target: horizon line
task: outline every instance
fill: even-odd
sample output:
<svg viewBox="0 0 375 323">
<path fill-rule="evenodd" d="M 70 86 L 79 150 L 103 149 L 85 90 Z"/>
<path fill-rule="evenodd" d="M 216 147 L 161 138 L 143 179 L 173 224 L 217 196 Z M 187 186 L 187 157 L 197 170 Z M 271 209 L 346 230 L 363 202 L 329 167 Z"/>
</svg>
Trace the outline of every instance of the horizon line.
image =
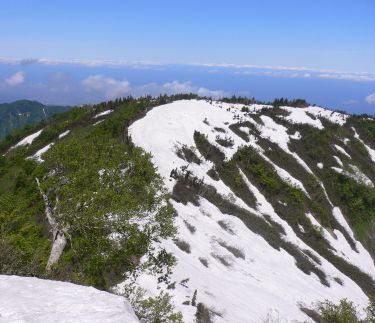
<svg viewBox="0 0 375 323">
<path fill-rule="evenodd" d="M 268 65 L 251 64 L 219 63 L 183 62 L 185 63 L 177 62 L 163 62 L 148 60 L 118 60 L 96 59 L 52 59 L 43 57 L 41 58 L 27 58 L 5 57 L 0 57 L 0 64 L 24 65 L 24 66 L 36 64 L 45 65 L 82 65 L 91 67 L 104 66 L 128 66 L 132 67 L 141 66 L 189 66 L 222 68 L 245 69 L 258 69 L 280 71 L 310 72 L 317 73 L 331 73 L 339 75 L 353 75 L 365 77 L 369 75 L 371 81 L 375 79 L 375 72 L 353 71 L 336 69 L 318 68 L 303 66 Z"/>
</svg>

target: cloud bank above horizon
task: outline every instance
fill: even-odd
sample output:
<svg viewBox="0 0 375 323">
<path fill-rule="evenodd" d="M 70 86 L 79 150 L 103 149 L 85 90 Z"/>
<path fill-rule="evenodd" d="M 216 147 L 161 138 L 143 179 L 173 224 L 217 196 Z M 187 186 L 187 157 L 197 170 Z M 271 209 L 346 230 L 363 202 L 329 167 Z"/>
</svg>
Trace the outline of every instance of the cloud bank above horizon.
<svg viewBox="0 0 375 323">
<path fill-rule="evenodd" d="M 345 80 L 363 82 L 375 82 L 375 73 L 352 71 L 346 71 L 331 69 L 323 69 L 300 66 L 280 66 L 245 64 L 215 63 L 165 63 L 150 61 L 105 60 L 62 60 L 43 58 L 28 58 L 24 59 L 14 58 L 0 57 L 0 64 L 4 64 L 24 66 L 35 65 L 73 65 L 91 67 L 111 67 L 116 68 L 127 67 L 136 69 L 163 68 L 161 67 L 175 66 L 198 67 L 210 69 L 223 69 L 232 70 L 235 74 L 254 75 L 261 75 L 273 77 L 300 78 L 317 78 L 330 79 Z"/>
<path fill-rule="evenodd" d="M 238 95 L 253 97 L 266 102 L 277 97 L 304 98 L 312 103 L 356 113 L 375 113 L 374 105 L 375 73 L 342 71 L 301 67 L 222 64 L 164 64 L 157 62 L 131 61 L 81 60 L 65 60 L 0 58 L 0 102 L 26 98 L 38 100 L 45 103 L 70 105 L 99 102 L 129 95 L 135 96 L 186 93 L 192 93 L 217 99 L 227 96 Z"/>
</svg>

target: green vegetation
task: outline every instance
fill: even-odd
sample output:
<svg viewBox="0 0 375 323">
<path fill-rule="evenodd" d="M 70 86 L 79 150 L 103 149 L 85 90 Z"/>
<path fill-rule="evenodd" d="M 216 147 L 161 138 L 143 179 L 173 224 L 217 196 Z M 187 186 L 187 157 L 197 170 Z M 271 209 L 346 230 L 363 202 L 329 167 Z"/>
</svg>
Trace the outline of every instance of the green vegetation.
<svg viewBox="0 0 375 323">
<path fill-rule="evenodd" d="M 229 126 L 230 130 L 231 130 L 238 136 L 244 140 L 244 141 L 249 142 L 249 133 L 242 130 L 240 128 L 244 126 L 240 123 L 235 123 L 237 124 L 232 124 Z"/>
<path fill-rule="evenodd" d="M 196 322 L 199 323 L 210 323 L 214 322 L 211 320 L 211 311 L 202 303 L 198 303 L 197 307 L 196 316 Z"/>
<path fill-rule="evenodd" d="M 340 323 L 350 323 L 359 322 L 357 310 L 353 303 L 344 299 L 337 305 L 329 301 L 325 301 L 318 304 L 317 310 L 321 317 L 321 322 Z"/>
<path fill-rule="evenodd" d="M 177 149 L 176 153 L 178 157 L 182 159 L 187 161 L 189 163 L 195 163 L 199 165 L 201 162 L 200 158 L 196 155 L 194 147 L 188 147 L 185 145 L 183 145 L 183 146 Z"/>
<path fill-rule="evenodd" d="M 212 145 L 208 142 L 207 136 L 204 135 L 196 131 L 194 133 L 194 140 L 198 149 L 203 157 L 207 160 L 209 160 L 216 164 L 217 163 L 221 163 L 225 158 L 225 154 L 218 148 Z"/>
<path fill-rule="evenodd" d="M 342 206 L 342 209 L 345 214 L 349 215 L 349 220 L 352 226 L 353 226 L 358 238 L 362 240 L 372 253 L 374 256 L 375 254 L 374 238 L 371 234 L 371 227 L 375 220 L 375 194 L 374 189 L 358 184 L 356 181 L 341 174 L 332 173 L 327 179 L 332 181 L 327 183 L 327 191 L 333 196 L 338 205 Z"/>
<path fill-rule="evenodd" d="M 207 175 L 211 177 L 213 180 L 218 181 L 220 178 L 217 172 L 216 172 L 214 168 L 212 168 L 207 171 Z"/>
<path fill-rule="evenodd" d="M 55 218 L 62 228 L 66 228 L 72 243 L 61 259 L 61 264 L 56 269 L 57 275 L 63 277 L 72 276 L 81 283 L 108 288 L 121 278 L 123 273 L 132 269 L 137 265 L 141 256 L 146 253 L 151 242 L 160 237 L 166 237 L 173 234 L 172 210 L 168 204 L 162 205 L 166 200 L 161 181 L 147 155 L 137 148 L 132 148 L 131 153 L 127 153 L 119 140 L 103 134 L 97 135 L 98 130 L 90 133 L 77 133 L 53 148 L 45 156 L 45 161 L 37 171 L 50 174 L 55 171 L 55 175 L 47 177 L 42 183 L 43 190 L 50 193 L 50 201 L 57 197 L 59 202 L 53 203 Z M 76 265 L 70 270 L 72 262 Z M 142 223 L 142 228 L 136 224 Z"/>
<path fill-rule="evenodd" d="M 308 313 L 315 313 L 311 317 L 316 321 L 320 323 L 371 323 L 375 322 L 375 302 L 374 298 L 370 298 L 368 306 L 361 311 L 367 316 L 364 317 L 360 312 L 357 306 L 352 302 L 346 299 L 342 299 L 338 304 L 333 303 L 330 301 L 326 300 L 317 304 L 314 311 L 305 311 Z"/>
<path fill-rule="evenodd" d="M 294 99 L 290 100 L 286 98 L 277 98 L 270 104 L 274 106 L 274 107 L 287 106 L 301 108 L 309 106 L 310 104 L 303 99 Z"/>
<path fill-rule="evenodd" d="M 234 140 L 230 137 L 228 136 L 222 137 L 218 135 L 217 137 L 216 135 L 215 141 L 220 145 L 226 148 L 228 148 L 233 147 L 234 143 Z"/>
<path fill-rule="evenodd" d="M 369 118 L 369 116 L 365 115 L 354 115 L 349 119 L 348 126 L 353 126 L 359 134 L 362 140 L 363 140 L 367 143 L 374 148 L 375 148 L 375 123 L 373 118 Z"/>
<path fill-rule="evenodd" d="M 245 255 L 244 252 L 236 247 L 228 245 L 225 241 L 218 241 L 219 245 L 226 249 L 237 258 L 245 259 Z"/>
<path fill-rule="evenodd" d="M 43 274 L 50 248 L 50 243 L 48 239 L 48 229 L 43 214 L 44 206 L 33 176 L 33 171 L 36 169 L 34 163 L 26 160 L 20 156 L 15 156 L 8 160 L 4 158 L 0 159 L 0 256 L 0 267 L 1 273 L 34 276 L 39 276 Z"/>
<path fill-rule="evenodd" d="M 141 322 L 154 323 L 163 323 L 167 322 L 174 323 L 183 323 L 183 318 L 181 313 L 176 311 L 171 301 L 172 298 L 169 294 L 162 292 L 156 297 L 152 298 L 152 297 L 145 298 L 145 291 L 139 288 L 136 288 L 127 293 L 125 296 L 129 298 L 132 306 L 137 316 Z"/>
<path fill-rule="evenodd" d="M 245 225 L 253 232 L 260 235 L 274 248 L 278 250 L 282 248 L 295 258 L 297 267 L 307 274 L 314 272 L 320 279 L 322 284 L 329 285 L 324 273 L 301 251 L 294 245 L 284 240 L 282 236 L 285 234 L 283 228 L 269 217 L 264 219 L 244 209 L 239 207 L 216 192 L 215 188 L 205 184 L 200 180 L 194 177 L 186 169 L 180 171 L 176 170 L 174 175 L 177 181 L 174 187 L 172 196 L 175 200 L 185 204 L 189 202 L 199 206 L 198 197 L 200 196 L 206 199 L 220 209 L 221 213 L 229 214 L 237 217 L 242 220 Z M 231 264 L 224 258 L 215 254 L 211 255 L 227 267 Z M 224 222 L 219 225 L 226 227 L 229 233 L 230 229 Z"/>
<path fill-rule="evenodd" d="M 331 252 L 331 247 L 323 237 L 321 228 L 314 227 L 306 215 L 309 211 L 327 228 L 340 229 L 354 249 L 354 243 L 349 235 L 333 217 L 331 207 L 315 177 L 307 175 L 305 170 L 301 170 L 299 165 L 283 152 L 275 145 L 268 143 L 268 147 L 272 146 L 270 155 L 276 164 L 281 164 L 289 171 L 301 179 L 313 198 L 309 198 L 300 190 L 284 182 L 277 174 L 271 165 L 264 160 L 255 150 L 250 147 L 240 148 L 230 161 L 224 161 L 224 154 L 210 143 L 203 134 L 195 132 L 194 137 L 198 149 L 205 158 L 213 162 L 221 180 L 239 197 L 251 207 L 256 208 L 256 201 L 241 177 L 239 170 L 243 172 L 246 176 L 261 192 L 272 205 L 278 215 L 289 223 L 300 238 L 342 271 L 352 278 L 362 289 L 370 295 L 375 293 L 374 282 L 369 276 L 357 268 Z M 254 232 L 261 234 L 270 245 L 278 249 L 282 246 L 296 259 L 296 265 L 306 273 L 315 272 L 323 284 L 329 285 L 323 272 L 315 266 L 316 258 L 307 254 L 303 254 L 291 244 L 287 244 L 279 238 L 285 233 L 275 222 L 272 228 L 247 212 L 241 210 L 233 204 L 219 196 L 214 189 L 200 185 L 198 180 L 186 173 L 180 175 L 174 191 L 174 197 L 185 203 L 189 201 L 198 205 L 198 195 L 202 196 L 217 206 L 222 212 L 237 216 Z M 331 178 L 330 183 L 324 184 L 335 186 L 335 189 L 342 189 L 341 182 Z M 366 188 L 351 180 L 351 182 L 357 189 L 366 190 Z M 340 176 L 327 168 L 328 176 Z M 371 219 L 372 210 L 366 219 Z M 302 157 L 306 159 L 306 154 L 301 153 Z M 334 205 L 343 205 L 343 201 Z M 374 189 L 369 189 L 371 195 Z M 350 203 L 351 198 L 345 202 Z M 316 146 L 311 144 L 306 147 Z M 317 133 L 314 129 L 311 133 Z M 346 180 L 350 180 L 341 175 Z M 366 198 L 366 194 L 361 197 Z"/>
<path fill-rule="evenodd" d="M 349 222 L 355 233 L 357 238 L 362 241 L 373 256 L 375 256 L 375 240 L 371 229 L 375 221 L 375 189 L 362 185 L 353 179 L 341 174 L 337 173 L 330 168 L 338 166 L 333 156 L 335 155 L 339 156 L 343 162 L 345 170 L 349 164 L 356 166 L 375 183 L 375 170 L 374 165 L 362 143 L 354 138 L 354 131 L 350 128 L 354 125 L 367 144 L 371 145 L 374 139 L 371 135 L 373 126 L 375 122 L 361 116 L 352 116 L 348 120 L 346 125 L 340 126 L 327 122 L 323 121 L 325 129 L 320 130 L 304 125 L 288 125 L 289 129 L 293 132 L 298 130 L 301 134 L 301 139 L 292 141 L 290 145 L 291 149 L 297 153 L 321 179 L 333 204 L 339 206 Z M 337 152 L 334 148 L 335 144 L 344 148 L 352 158 L 350 159 Z M 317 162 L 321 162 L 325 165 L 322 170 L 317 167 Z M 353 245 L 345 230 L 341 230 L 344 234 L 349 242 Z M 331 225 L 335 228 L 340 228 L 338 224 L 331 221 Z M 346 137 L 350 141 L 345 145 L 342 140 Z M 304 177 L 297 175 L 296 177 L 305 182 Z M 284 159 L 278 159 L 276 163 L 282 163 Z M 318 203 L 323 206 L 322 202 Z M 309 186 L 304 185 L 308 189 Z M 323 225 L 327 225 L 326 221 Z"/>
<path fill-rule="evenodd" d="M 147 97 L 139 99 L 127 98 L 91 106 L 75 108 L 13 133 L 0 142 L 0 273 L 44 277 L 75 282 L 108 290 L 117 283 L 143 269 L 148 269 L 161 281 L 168 281 L 168 275 L 175 262 L 174 257 L 163 250 L 157 252 L 151 247 L 158 239 L 173 237 L 177 247 L 187 253 L 192 253 L 189 243 L 175 237 L 176 230 L 173 223 L 173 212 L 168 195 L 149 155 L 133 144 L 128 134 L 128 126 L 155 106 L 175 100 L 197 98 L 193 95 L 179 95 L 172 97 L 164 96 L 154 99 Z M 287 113 L 278 107 L 284 105 L 302 107 L 308 104 L 302 100 L 277 99 L 273 103 L 274 109 L 263 109 L 261 113 L 288 127 L 289 134 L 300 133 L 302 139 L 290 141 L 289 148 L 305 161 L 316 176 L 311 174 L 290 154 L 268 140 L 259 137 L 258 127 L 249 122 L 239 122 L 228 126 L 233 133 L 248 142 L 250 134 L 257 136 L 257 142 L 266 157 L 302 183 L 308 194 L 280 178 L 274 167 L 253 148 L 242 145 L 229 161 L 221 149 L 201 133 L 194 131 L 195 148 L 184 145 L 176 149 L 177 156 L 189 163 L 202 164 L 202 157 L 213 164 L 206 174 L 215 181 L 221 180 L 234 194 L 254 210 L 258 208 L 257 199 L 246 181 L 254 185 L 272 206 L 276 213 L 291 226 L 299 238 L 357 284 L 368 295 L 375 295 L 375 286 L 372 278 L 336 254 L 331 246 L 324 238 L 323 227 L 334 236 L 334 230 L 340 230 L 355 251 L 355 242 L 332 215 L 332 204 L 339 206 L 354 231 L 356 238 L 361 240 L 374 257 L 375 189 L 364 185 L 352 178 L 335 172 L 331 167 L 338 167 L 334 155 L 340 156 L 346 170 L 350 170 L 350 165 L 355 166 L 375 183 L 375 168 L 363 144 L 354 138 L 353 125 L 367 145 L 375 148 L 375 121 L 360 117 L 350 117 L 346 126 L 338 126 L 322 120 L 325 129 L 321 130 L 306 125 L 290 124 L 283 118 Z M 214 188 L 192 174 L 187 167 L 172 170 L 170 176 L 177 180 L 171 196 L 176 202 L 198 204 L 201 197 L 215 205 L 221 212 L 237 217 L 253 232 L 260 235 L 273 248 L 287 252 L 294 258 L 297 267 L 306 274 L 314 273 L 324 285 L 329 286 L 333 279 L 339 284 L 344 284 L 338 277 L 328 277 L 320 267 L 321 260 L 309 250 L 302 250 L 285 239 L 284 228 L 269 216 L 261 217 L 236 205 L 234 195 L 222 196 Z M 182 315 L 174 311 L 170 295 L 161 293 L 157 298 L 145 298 L 143 293 L 134 304 L 138 317 L 148 322 L 182 322 Z M 356 307 L 344 299 L 339 305 L 328 302 L 320 303 L 316 310 L 322 322 L 374 322 L 374 303 L 366 310 L 373 319 L 359 320 Z M 42 190 L 46 195 L 54 217 L 68 241 L 59 261 L 47 272 L 46 267 L 51 251 L 51 227 L 45 216 L 45 204 L 35 178 L 40 180 Z M 218 244 L 232 255 L 225 257 L 212 253 L 213 257 L 222 265 L 230 267 L 233 257 L 245 259 L 244 251 L 219 239 Z M 225 130 L 216 127 L 216 143 L 228 149 L 235 143 L 232 138 L 223 134 Z M 41 129 L 43 133 L 30 145 L 8 150 L 26 136 Z M 197 306 L 197 322 L 210 322 L 211 311 L 199 302 Z M 44 162 L 39 164 L 27 158 L 43 147 L 53 142 L 53 147 L 43 155 Z M 109 109 L 115 110 L 94 127 L 93 115 Z M 218 226 L 229 233 L 234 234 L 228 222 L 218 220 Z M 227 102 L 255 103 L 255 100 L 232 97 Z M 352 158 L 345 157 L 336 150 L 335 144 L 345 148 Z M 185 220 L 184 224 L 194 238 L 197 228 Z M 310 212 L 320 225 L 313 225 L 307 216 Z M 211 265 L 206 258 L 198 258 L 204 267 Z M 59 134 L 70 129 L 69 135 L 59 140 Z M 140 260 L 145 254 L 150 261 L 141 264 Z M 262 124 L 261 117 L 252 115 L 253 119 Z M 320 180 L 326 189 L 329 199 L 323 189 Z"/>
<path fill-rule="evenodd" d="M 66 130 L 84 126 L 92 123 L 91 117 L 95 108 L 88 106 L 83 106 L 85 107 L 75 108 L 70 110 L 53 116 L 46 121 L 44 120 L 37 124 L 33 125 L 29 125 L 18 131 L 9 135 L 0 142 L 0 152 L 3 154 L 7 152 L 10 147 L 14 145 L 28 135 L 37 131 L 43 129 L 42 135 L 35 139 L 31 146 L 27 150 L 30 154 L 48 143 L 53 140 L 57 139 L 58 135 Z M 16 152 L 13 151 L 7 154 L 13 154 Z M 15 149 L 19 151 L 23 147 Z"/>
<path fill-rule="evenodd" d="M 70 109 L 70 107 L 62 106 L 56 106 L 44 105 L 38 102 L 34 101 L 25 100 L 22 100 L 11 103 L 6 103 L 0 104 L 0 139 L 4 138 L 8 135 L 15 132 L 20 129 L 28 125 L 30 126 L 38 123 L 43 120 L 46 121 L 55 114 L 60 113 L 66 111 Z"/>
<path fill-rule="evenodd" d="M 183 251 L 187 253 L 191 253 L 191 249 L 189 244 L 185 241 L 178 239 L 177 240 L 176 238 L 175 243 L 179 249 L 180 248 Z"/>
<path fill-rule="evenodd" d="M 43 128 L 43 132 L 31 145 L 14 149 L 4 157 L 0 157 L 0 214 L 1 232 L 0 247 L 1 261 L 0 269 L 2 273 L 48 277 L 89 285 L 108 290 L 138 268 L 140 259 L 146 252 L 150 261 L 142 266 L 147 266 L 163 279 L 165 274 L 158 268 L 174 265 L 174 258 L 163 250 L 156 254 L 151 247 L 153 241 L 174 235 L 173 212 L 161 179 L 157 174 L 148 154 L 133 145 L 126 135 L 128 125 L 141 116 L 156 102 L 146 98 L 139 100 L 128 98 L 91 107 L 77 108 L 52 118 L 49 124 L 42 123 L 31 130 Z M 60 229 L 69 240 L 58 263 L 48 273 L 45 269 L 51 248 L 50 227 L 44 213 L 45 205 L 34 178 L 39 179 Z M 43 156 L 44 162 L 40 164 L 25 158 L 52 141 L 56 144 Z M 116 110 L 103 122 L 95 127 L 92 117 L 99 112 L 108 109 Z M 0 143 L 5 150 L 30 132 L 24 130 Z M 68 129 L 72 131 L 60 141 L 58 135 Z"/>
</svg>

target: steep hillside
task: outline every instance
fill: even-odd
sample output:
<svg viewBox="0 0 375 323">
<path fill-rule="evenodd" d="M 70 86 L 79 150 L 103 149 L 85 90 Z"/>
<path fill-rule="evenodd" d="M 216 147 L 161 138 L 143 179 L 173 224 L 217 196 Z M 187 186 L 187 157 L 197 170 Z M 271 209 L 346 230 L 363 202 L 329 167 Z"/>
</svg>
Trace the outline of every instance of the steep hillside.
<svg viewBox="0 0 375 323">
<path fill-rule="evenodd" d="M 317 301 L 349 299 L 362 308 L 375 293 L 375 120 L 364 116 L 350 116 L 294 101 L 298 107 L 282 106 L 288 101 L 279 101 L 273 106 L 249 102 L 229 103 L 201 99 L 189 94 L 170 97 L 124 99 L 73 109 L 53 117 L 49 121 L 20 131 L 0 142 L 0 274 L 39 277 L 72 282 L 113 292 L 127 296 L 142 322 L 261 322 L 278 316 L 281 320 L 308 320 Z"/>
<path fill-rule="evenodd" d="M 55 114 L 67 111 L 71 107 L 60 106 L 44 105 L 38 102 L 34 101 L 25 100 L 21 100 L 10 103 L 6 103 L 0 104 L 0 139 L 5 138 L 9 134 L 28 125 L 33 125 L 38 123 L 42 120 L 46 120 Z"/>
<path fill-rule="evenodd" d="M 348 298 L 361 305 L 367 304 L 367 296 L 375 294 L 375 278 L 374 253 L 375 161 L 374 120 L 349 116 L 315 107 L 299 108 L 232 104 L 200 100 L 176 102 L 155 108 L 131 126 L 130 131 L 133 142 L 152 154 L 153 160 L 172 195 L 172 204 L 178 214 L 176 220 L 179 232 L 177 239 L 163 241 L 160 245 L 177 257 L 177 263 L 169 285 L 158 284 L 152 276 L 145 274 L 138 278 L 138 284 L 154 293 L 160 288 L 164 288 L 174 296 L 175 303 L 189 323 L 204 307 L 211 315 L 211 319 L 220 322 L 260 322 L 275 309 L 283 319 L 307 319 L 304 309 L 311 307 L 313 302 L 324 299 L 335 301 Z"/>
</svg>

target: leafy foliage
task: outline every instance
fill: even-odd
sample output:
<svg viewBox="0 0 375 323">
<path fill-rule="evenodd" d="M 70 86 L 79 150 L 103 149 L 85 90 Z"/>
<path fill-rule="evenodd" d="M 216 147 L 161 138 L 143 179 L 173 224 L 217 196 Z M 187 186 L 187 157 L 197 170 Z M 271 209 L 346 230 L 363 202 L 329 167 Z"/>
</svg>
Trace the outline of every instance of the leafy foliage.
<svg viewBox="0 0 375 323">
<path fill-rule="evenodd" d="M 137 316 L 141 322 L 148 323 L 162 323 L 166 322 L 175 323 L 183 323 L 183 318 L 181 312 L 176 312 L 173 304 L 172 303 L 172 298 L 169 294 L 162 292 L 156 297 L 152 298 L 152 297 L 145 298 L 145 291 L 139 288 L 135 289 L 137 290 L 132 290 L 130 300 L 133 308 Z"/>
<path fill-rule="evenodd" d="M 324 323 L 371 323 L 375 322 L 375 306 L 374 297 L 370 298 L 368 306 L 364 310 L 366 316 L 361 315 L 356 305 L 352 302 L 346 299 L 342 299 L 338 304 L 333 303 L 327 300 L 317 303 L 316 310 L 319 316 L 319 322 Z"/>
<path fill-rule="evenodd" d="M 335 304 L 329 301 L 325 301 L 318 304 L 318 308 L 317 309 L 321 316 L 321 320 L 325 323 L 325 322 L 334 323 L 352 323 L 359 322 L 357 310 L 353 303 L 345 299 L 342 299 L 339 304 Z"/>
<path fill-rule="evenodd" d="M 152 104 L 150 99 L 136 100 L 129 98 L 92 107 L 77 108 L 54 118 L 49 125 L 44 126 L 42 134 L 30 146 L 14 149 L 4 158 L 0 159 L 0 203 L 6 207 L 1 208 L 1 219 L 2 239 L 0 246 L 3 253 L 1 272 L 42 276 L 46 274 L 44 270 L 51 247 L 49 227 L 44 214 L 44 204 L 35 181 L 36 177 L 40 179 L 42 189 L 47 195 L 59 226 L 66 234 L 69 242 L 59 262 L 49 276 L 55 278 L 91 285 L 104 289 L 108 289 L 138 268 L 142 256 L 148 252 L 150 262 L 142 265 L 154 267 L 157 275 L 165 275 L 157 268 L 173 265 L 174 259 L 163 250 L 155 252 L 152 247 L 152 242 L 160 238 L 174 235 L 173 213 L 161 179 L 157 174 L 150 160 L 150 156 L 134 146 L 126 135 L 127 126 L 142 114 Z M 44 162 L 39 164 L 24 158 L 45 145 L 54 140 L 56 144 L 43 156 Z M 99 125 L 93 126 L 92 115 L 109 108 L 114 109 L 114 113 Z M 56 137 L 68 128 L 72 132 L 61 141 Z M 20 201 L 17 205 L 12 201 Z"/>
</svg>

